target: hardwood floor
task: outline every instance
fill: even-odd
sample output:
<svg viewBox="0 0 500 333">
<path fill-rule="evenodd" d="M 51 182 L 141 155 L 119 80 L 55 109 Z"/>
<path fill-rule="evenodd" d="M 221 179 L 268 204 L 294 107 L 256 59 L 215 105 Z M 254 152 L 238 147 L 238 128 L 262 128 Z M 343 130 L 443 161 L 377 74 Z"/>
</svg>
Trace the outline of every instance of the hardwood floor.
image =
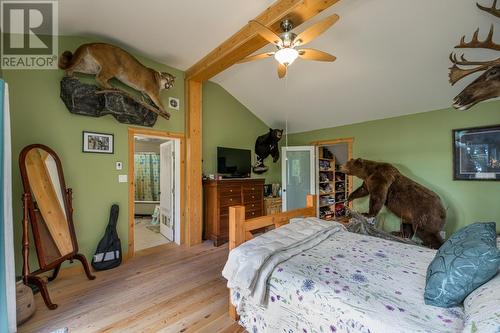
<svg viewBox="0 0 500 333">
<path fill-rule="evenodd" d="M 162 245 L 169 243 L 170 241 L 162 235 L 159 231 L 159 225 L 156 225 L 158 232 L 151 230 L 151 218 L 135 218 L 134 231 L 134 248 L 136 252 L 141 251 L 145 249 Z"/>
<path fill-rule="evenodd" d="M 60 306 L 55 310 L 47 310 L 39 294 L 35 295 L 37 311 L 34 317 L 19 327 L 19 332 L 50 332 L 59 328 L 67 327 L 69 332 L 204 332 L 211 333 L 220 332 L 229 333 L 246 331 L 228 317 L 228 291 L 226 287 L 226 281 L 221 275 L 222 268 L 227 258 L 228 251 L 227 246 L 216 248 L 209 242 L 189 248 L 179 247 L 174 244 L 168 244 L 140 251 L 135 257 L 119 267 L 108 271 L 96 272 L 97 278 L 93 281 L 87 280 L 83 274 L 70 273 L 62 275 L 48 285 L 53 302 Z"/>
</svg>

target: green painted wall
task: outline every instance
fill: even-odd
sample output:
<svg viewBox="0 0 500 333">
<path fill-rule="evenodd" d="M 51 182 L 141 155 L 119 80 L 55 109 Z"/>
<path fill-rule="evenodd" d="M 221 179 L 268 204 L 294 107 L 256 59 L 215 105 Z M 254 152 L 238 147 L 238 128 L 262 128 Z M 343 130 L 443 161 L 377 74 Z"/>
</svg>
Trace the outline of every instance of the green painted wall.
<svg viewBox="0 0 500 333">
<path fill-rule="evenodd" d="M 13 187 L 15 230 L 16 265 L 19 273 L 21 265 L 21 226 L 22 210 L 21 199 L 22 189 L 17 158 L 22 148 L 29 144 L 40 143 L 47 145 L 57 152 L 63 164 L 67 186 L 74 189 L 74 215 L 75 227 L 81 252 L 91 258 L 107 224 L 111 204 L 116 203 L 120 205 L 120 215 L 118 223 L 118 231 L 125 253 L 127 248 L 128 239 L 127 218 L 127 183 L 118 183 L 118 174 L 127 174 L 128 149 L 127 134 L 128 125 L 121 124 L 111 117 L 94 118 L 70 114 L 60 99 L 60 81 L 63 76 L 63 70 L 6 70 L 2 73 L 9 84 L 12 122 L 13 174 Z M 208 83 L 204 90 L 204 129 L 209 135 L 204 136 L 206 143 L 204 155 L 210 160 L 211 148 L 218 145 L 238 147 L 242 148 L 252 146 L 256 137 L 266 131 L 267 127 L 219 86 Z M 154 129 L 184 133 L 184 73 L 139 55 L 135 54 L 142 63 L 157 70 L 170 72 L 176 76 L 176 83 L 172 89 L 161 94 L 164 105 L 167 105 L 168 96 L 180 98 L 180 111 L 170 110 L 172 115 L 170 120 L 159 118 Z M 114 133 L 115 143 L 115 151 L 112 155 L 82 153 L 82 130 L 110 133 Z M 75 50 L 79 45 L 93 41 L 87 38 L 73 37 L 61 37 L 59 41 L 59 51 Z M 115 164 L 118 160 L 123 162 L 123 170 L 115 171 Z M 31 251 L 32 268 L 37 267 L 34 251 Z M 220 133 L 230 133 L 233 135 L 224 135 Z M 89 76 L 88 81 L 93 82 Z"/>
<path fill-rule="evenodd" d="M 258 136 L 268 132 L 269 127 L 252 113 L 243 105 L 218 84 L 211 82 L 207 82 L 203 84 L 203 170 L 204 174 L 215 174 L 217 170 L 217 159 L 216 155 L 218 146 L 235 148 L 248 149 L 252 149 L 252 162 L 255 163 L 255 157 L 253 153 L 256 139 Z M 267 183 L 274 182 L 280 182 L 281 178 L 280 173 L 281 160 L 273 164 L 271 156 L 265 160 L 265 164 L 270 167 L 267 172 L 261 175 L 252 174 L 252 177 L 261 178 L 265 178 Z"/>
<path fill-rule="evenodd" d="M 489 125 L 500 124 L 500 101 L 479 104 L 471 111 L 463 112 L 447 109 L 349 125 L 289 135 L 289 141 L 291 145 L 307 144 L 315 140 L 325 140 L 346 137 L 355 137 L 353 153 L 355 157 L 392 163 L 404 174 L 439 194 L 447 208 L 447 222 L 445 228 L 447 235 L 468 224 L 479 221 L 497 221 L 497 230 L 500 230 L 500 183 L 492 181 L 452 181 L 452 129 Z M 384 211 L 378 217 L 384 221 L 387 229 L 397 229 L 400 221 L 393 215 Z M 368 199 L 355 200 L 355 208 L 363 211 L 367 210 Z M 354 189 L 361 184 L 356 180 Z"/>
<path fill-rule="evenodd" d="M 34 143 L 42 143 L 52 148 L 58 153 L 63 165 L 67 186 L 74 189 L 74 220 L 80 249 L 87 257 L 91 258 L 108 221 L 110 205 L 116 202 L 120 207 L 120 214 L 118 224 L 118 232 L 122 242 L 122 248 L 126 251 L 128 239 L 127 220 L 127 183 L 118 183 L 118 174 L 127 174 L 128 166 L 127 125 L 118 123 L 112 116 L 94 118 L 70 114 L 59 97 L 60 90 L 59 85 L 64 72 L 60 70 L 4 70 L 5 80 L 9 83 L 11 108 L 12 144 L 14 161 L 13 166 L 13 187 L 14 209 L 15 228 L 16 265 L 19 269 L 21 261 L 21 222 L 22 215 L 21 196 L 22 190 L 17 157 L 24 146 Z M 169 95 L 180 98 L 181 111 L 171 110 L 171 120 L 159 118 L 154 128 L 164 130 L 179 132 L 184 132 L 184 73 L 145 58 L 138 55 L 139 60 L 147 66 L 174 74 L 178 80 L 172 89 L 162 93 L 163 103 L 167 105 Z M 82 130 L 109 133 L 114 133 L 115 151 L 112 155 L 82 153 Z M 61 37 L 59 43 L 59 51 L 74 50 L 83 43 L 88 43 L 88 39 L 73 37 Z M 115 164 L 118 160 L 123 162 L 123 170 L 115 171 Z M 34 260 L 34 251 L 30 251 Z"/>
</svg>

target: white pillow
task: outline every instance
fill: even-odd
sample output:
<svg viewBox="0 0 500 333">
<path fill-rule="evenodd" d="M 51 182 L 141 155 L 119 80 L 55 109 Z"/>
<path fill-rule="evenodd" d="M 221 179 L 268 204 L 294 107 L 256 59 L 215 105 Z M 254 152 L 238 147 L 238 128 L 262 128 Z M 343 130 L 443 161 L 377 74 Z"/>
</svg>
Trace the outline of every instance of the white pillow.
<svg viewBox="0 0 500 333">
<path fill-rule="evenodd" d="M 500 332 L 500 269 L 496 276 L 486 283 L 478 288 L 468 295 L 464 301 L 464 308 L 465 320 L 463 332 L 465 333 L 482 332 L 491 332 L 493 333 Z M 500 248 L 500 236 L 497 240 L 497 248 Z"/>
</svg>

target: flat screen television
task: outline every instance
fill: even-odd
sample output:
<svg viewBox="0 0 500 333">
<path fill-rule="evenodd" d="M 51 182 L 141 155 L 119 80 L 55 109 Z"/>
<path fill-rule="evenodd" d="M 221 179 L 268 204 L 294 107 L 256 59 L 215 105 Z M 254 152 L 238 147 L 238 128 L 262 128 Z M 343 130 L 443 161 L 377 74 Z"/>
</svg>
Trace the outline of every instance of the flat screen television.
<svg viewBox="0 0 500 333">
<path fill-rule="evenodd" d="M 250 177 L 251 169 L 251 150 L 220 147 L 217 147 L 217 170 L 218 174 L 224 178 L 246 178 Z"/>
</svg>

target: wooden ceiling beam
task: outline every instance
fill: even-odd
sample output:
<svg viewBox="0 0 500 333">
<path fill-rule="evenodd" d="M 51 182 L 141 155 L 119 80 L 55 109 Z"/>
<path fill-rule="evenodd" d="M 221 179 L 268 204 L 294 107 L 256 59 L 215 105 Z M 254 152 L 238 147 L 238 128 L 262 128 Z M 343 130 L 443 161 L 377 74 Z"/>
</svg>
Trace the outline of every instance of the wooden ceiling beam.
<svg viewBox="0 0 500 333">
<path fill-rule="evenodd" d="M 186 80 L 203 81 L 208 80 L 219 73 L 230 67 L 237 62 L 245 57 L 250 55 L 269 43 L 256 33 L 248 23 L 237 32 L 217 47 L 186 71 Z M 255 19 L 277 33 L 281 33 L 280 22 L 286 18 L 291 19 L 295 27 L 300 25 L 331 6 L 340 0 L 278 0 L 258 16 Z"/>
</svg>

